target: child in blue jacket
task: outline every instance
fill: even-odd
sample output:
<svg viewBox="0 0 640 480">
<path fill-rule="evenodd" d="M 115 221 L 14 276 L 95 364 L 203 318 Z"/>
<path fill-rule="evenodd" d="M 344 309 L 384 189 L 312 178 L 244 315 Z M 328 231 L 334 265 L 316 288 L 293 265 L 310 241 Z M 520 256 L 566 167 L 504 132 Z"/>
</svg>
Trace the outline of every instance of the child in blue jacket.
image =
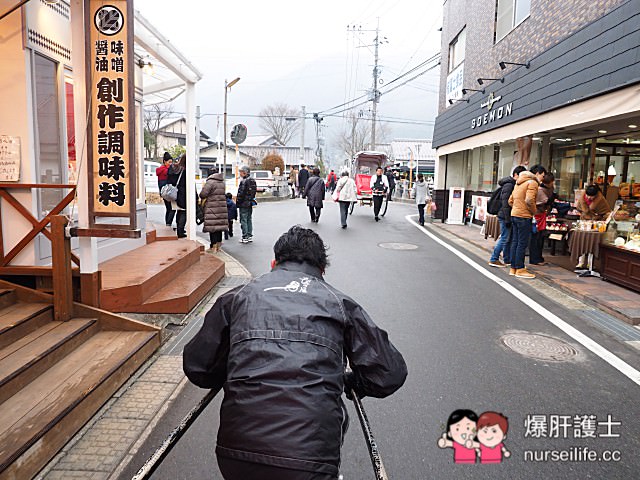
<svg viewBox="0 0 640 480">
<path fill-rule="evenodd" d="M 233 237 L 233 224 L 234 220 L 237 220 L 238 216 L 237 211 L 237 207 L 233 200 L 233 195 L 229 192 L 225 193 L 228 215 L 228 231 L 224 235 L 225 239 L 228 239 L 229 237 Z"/>
</svg>

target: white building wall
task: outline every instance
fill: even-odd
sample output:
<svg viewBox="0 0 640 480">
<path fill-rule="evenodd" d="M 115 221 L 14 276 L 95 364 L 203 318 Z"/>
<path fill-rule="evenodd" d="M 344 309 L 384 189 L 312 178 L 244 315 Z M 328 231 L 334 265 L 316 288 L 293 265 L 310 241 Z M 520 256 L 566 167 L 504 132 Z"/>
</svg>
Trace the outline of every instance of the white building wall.
<svg viewBox="0 0 640 480">
<path fill-rule="evenodd" d="M 34 183 L 35 150 L 32 123 L 32 107 L 29 70 L 28 66 L 30 61 L 29 50 L 23 50 L 21 9 L 19 9 L 2 20 L 2 30 L 0 45 L 0 57 L 3 63 L 2 75 L 0 76 L 0 135 L 19 136 L 21 144 L 21 156 L 20 183 Z M 32 225 L 6 201 L 1 200 L 3 245 L 5 256 L 31 229 Z M 35 197 L 30 190 L 11 190 L 11 194 L 31 212 L 35 206 Z M 34 250 L 32 246 L 23 250 L 11 263 L 17 265 L 33 265 L 35 260 Z"/>
</svg>

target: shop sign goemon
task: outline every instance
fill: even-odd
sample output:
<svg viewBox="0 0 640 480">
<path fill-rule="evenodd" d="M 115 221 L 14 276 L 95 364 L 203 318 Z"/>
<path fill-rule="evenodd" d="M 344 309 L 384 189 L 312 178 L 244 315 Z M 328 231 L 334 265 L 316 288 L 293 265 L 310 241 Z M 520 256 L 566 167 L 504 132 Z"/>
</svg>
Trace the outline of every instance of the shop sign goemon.
<svg viewBox="0 0 640 480">
<path fill-rule="evenodd" d="M 492 91 L 485 102 L 481 103 L 481 108 L 486 108 L 487 112 L 472 119 L 471 124 L 471 129 L 474 129 L 492 122 L 499 120 L 512 114 L 512 102 L 495 108 L 494 105 L 502 100 L 502 96 L 496 96 Z"/>
<path fill-rule="evenodd" d="M 91 215 L 90 224 L 95 226 L 97 217 L 126 217 L 130 220 L 128 225 L 108 225 L 117 228 L 135 228 L 135 134 L 134 119 L 133 22 L 132 1 L 114 0 L 107 3 L 100 0 L 85 0 L 86 31 L 86 57 L 87 101 L 90 107 L 88 143 L 89 165 L 89 204 Z"/>
</svg>

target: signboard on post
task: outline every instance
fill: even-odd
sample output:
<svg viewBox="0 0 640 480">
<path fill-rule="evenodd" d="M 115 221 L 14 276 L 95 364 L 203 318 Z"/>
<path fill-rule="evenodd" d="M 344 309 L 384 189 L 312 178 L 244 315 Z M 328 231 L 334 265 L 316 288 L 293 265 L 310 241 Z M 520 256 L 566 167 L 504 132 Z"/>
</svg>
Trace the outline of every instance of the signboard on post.
<svg viewBox="0 0 640 480">
<path fill-rule="evenodd" d="M 90 228 L 99 226 L 105 229 L 134 230 L 136 226 L 136 193 L 134 81 L 133 1 L 114 0 L 107 3 L 102 0 L 85 0 L 86 36 L 86 68 L 87 102 L 89 106 L 88 139 L 88 178 Z M 128 223 L 108 224 L 97 220 L 102 217 L 119 217 L 128 219 Z"/>
</svg>

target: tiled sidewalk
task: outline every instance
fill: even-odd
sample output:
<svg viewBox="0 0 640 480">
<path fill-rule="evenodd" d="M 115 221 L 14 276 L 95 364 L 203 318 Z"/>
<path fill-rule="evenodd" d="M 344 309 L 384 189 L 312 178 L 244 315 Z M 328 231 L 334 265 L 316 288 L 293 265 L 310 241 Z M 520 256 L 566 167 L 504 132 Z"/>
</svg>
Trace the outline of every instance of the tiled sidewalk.
<svg viewBox="0 0 640 480">
<path fill-rule="evenodd" d="M 614 284 L 595 277 L 579 277 L 573 272 L 554 264 L 554 257 L 546 254 L 544 260 L 550 263 L 540 267 L 526 265 L 526 267 L 540 278 L 572 295 L 577 297 L 629 324 L 634 325 L 640 324 L 640 294 Z M 491 238 L 485 239 L 480 228 L 474 225 L 451 225 L 435 222 L 428 225 L 446 231 L 488 252 L 492 252 L 495 245 L 495 240 Z M 489 253 L 486 258 L 489 259 Z"/>
</svg>

